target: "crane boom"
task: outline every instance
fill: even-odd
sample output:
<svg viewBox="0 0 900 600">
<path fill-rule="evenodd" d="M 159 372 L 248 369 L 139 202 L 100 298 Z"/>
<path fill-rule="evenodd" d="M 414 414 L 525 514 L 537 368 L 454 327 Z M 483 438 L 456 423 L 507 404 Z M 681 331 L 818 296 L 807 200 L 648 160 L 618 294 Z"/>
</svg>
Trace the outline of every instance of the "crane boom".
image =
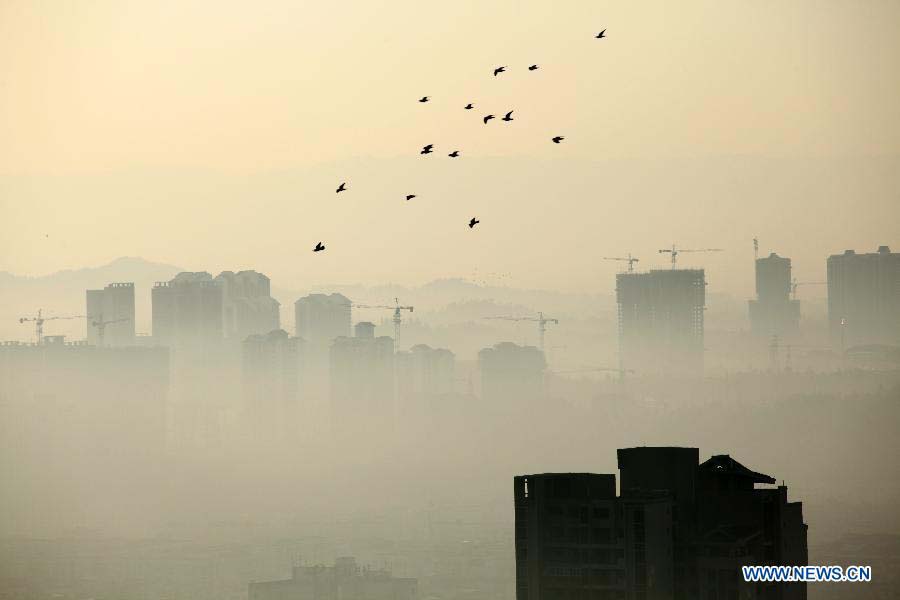
<svg viewBox="0 0 900 600">
<path fill-rule="evenodd" d="M 634 257 L 629 253 L 627 257 L 602 257 L 601 256 L 602 260 L 619 261 L 628 262 L 628 272 L 633 272 L 634 263 L 639 262 L 639 259 Z"/>
<path fill-rule="evenodd" d="M 399 299 L 395 297 L 395 306 L 383 305 L 368 305 L 351 303 L 351 306 L 358 308 L 375 309 L 383 309 L 395 311 L 392 319 L 394 327 L 394 345 L 395 351 L 399 351 L 400 347 L 401 312 L 401 311 L 405 310 L 411 313 L 415 310 L 413 306 L 403 306 L 399 304 Z"/>
<path fill-rule="evenodd" d="M 723 249 L 717 248 L 686 249 L 677 248 L 674 243 L 671 248 L 667 248 L 658 250 L 658 253 L 671 253 L 671 267 L 674 271 L 676 267 L 677 256 L 682 253 L 712 252 L 718 252 L 723 251 Z"/>
<path fill-rule="evenodd" d="M 36 316 L 19 318 L 19 323 L 31 322 L 35 322 L 35 335 L 38 346 L 43 343 L 43 326 L 46 321 L 55 320 L 66 320 L 80 318 L 87 318 L 83 315 L 43 317 L 42 313 L 42 309 L 39 309 Z"/>
<path fill-rule="evenodd" d="M 544 351 L 544 341 L 547 323 L 559 324 L 558 319 L 554 318 L 544 317 L 543 312 L 538 312 L 538 317 L 523 317 L 501 316 L 495 316 L 483 317 L 486 319 L 493 319 L 515 321 L 530 321 L 538 323 L 539 337 L 539 347 L 542 352 Z"/>
</svg>

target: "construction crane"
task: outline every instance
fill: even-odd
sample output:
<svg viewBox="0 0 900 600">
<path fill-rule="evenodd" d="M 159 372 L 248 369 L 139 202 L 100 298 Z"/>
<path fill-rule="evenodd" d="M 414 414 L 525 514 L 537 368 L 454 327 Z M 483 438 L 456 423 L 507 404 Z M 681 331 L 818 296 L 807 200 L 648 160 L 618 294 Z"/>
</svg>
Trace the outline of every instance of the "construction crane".
<svg viewBox="0 0 900 600">
<path fill-rule="evenodd" d="M 491 319 L 515 321 L 530 321 L 538 323 L 539 339 L 539 347 L 542 352 L 544 351 L 544 341 L 547 323 L 559 324 L 558 319 L 552 318 L 545 318 L 543 312 L 538 312 L 538 317 L 523 317 L 501 316 L 497 316 L 483 317 L 486 319 Z"/>
<path fill-rule="evenodd" d="M 759 241 L 757 237 L 753 237 L 754 256 L 755 260 L 758 260 L 759 256 Z"/>
<path fill-rule="evenodd" d="M 602 260 L 619 261 L 623 261 L 628 263 L 628 272 L 633 272 L 633 267 L 634 263 L 639 262 L 639 259 L 634 257 L 629 253 L 627 257 L 602 257 Z"/>
<path fill-rule="evenodd" d="M 682 253 L 711 252 L 716 252 L 723 251 L 723 249 L 715 248 L 693 249 L 678 249 L 674 243 L 671 248 L 663 249 L 659 249 L 659 253 L 671 253 L 671 267 L 674 271 L 676 267 L 677 256 Z"/>
<path fill-rule="evenodd" d="M 400 306 L 398 298 L 395 298 L 395 306 L 381 305 L 375 305 L 353 304 L 351 305 L 357 308 L 374 309 L 385 309 L 394 311 L 393 318 L 392 320 L 394 325 L 394 339 L 395 351 L 399 351 L 400 345 L 401 311 L 406 310 L 411 313 L 415 310 L 413 306 Z"/>
<path fill-rule="evenodd" d="M 111 320 L 104 320 L 101 314 L 98 320 L 91 322 L 92 326 L 97 327 L 98 339 L 98 347 L 104 347 L 104 335 L 106 326 L 115 323 L 130 321 L 130 318 L 123 318 Z"/>
<path fill-rule="evenodd" d="M 827 285 L 827 282 L 822 281 L 804 282 L 799 282 L 795 277 L 791 283 L 791 293 L 792 299 L 796 300 L 797 289 L 799 286 L 812 285 Z"/>
<path fill-rule="evenodd" d="M 32 317 L 23 317 L 19 319 L 19 323 L 31 322 L 35 322 L 35 335 L 38 346 L 43 343 L 43 326 L 46 321 L 55 320 L 64 320 L 82 318 L 86 318 L 80 315 L 76 316 L 65 316 L 43 317 L 42 313 L 42 309 L 39 309 L 36 316 Z"/>
</svg>

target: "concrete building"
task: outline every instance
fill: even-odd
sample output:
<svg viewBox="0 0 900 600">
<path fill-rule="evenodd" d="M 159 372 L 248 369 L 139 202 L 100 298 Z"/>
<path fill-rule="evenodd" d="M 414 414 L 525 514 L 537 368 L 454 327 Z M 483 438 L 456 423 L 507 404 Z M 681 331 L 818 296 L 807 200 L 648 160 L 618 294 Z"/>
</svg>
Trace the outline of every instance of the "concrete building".
<svg viewBox="0 0 900 600">
<path fill-rule="evenodd" d="M 435 413 L 439 403 L 447 400 L 454 391 L 455 369 L 455 355 L 447 349 L 435 349 L 423 344 L 418 344 L 406 351 L 395 353 L 396 377 L 399 417 L 424 417 Z"/>
<path fill-rule="evenodd" d="M 752 332 L 763 336 L 783 336 L 797 332 L 800 317 L 799 302 L 791 298 L 791 260 L 772 253 L 767 257 L 755 260 L 756 283 L 756 299 L 749 300 L 749 313 Z"/>
<path fill-rule="evenodd" d="M 828 307 L 829 326 L 833 345 L 845 350 L 858 345 L 875 344 L 900 345 L 900 253 L 891 253 L 889 246 L 880 246 L 875 253 L 859 254 L 847 249 L 843 254 L 830 256 L 827 261 Z"/>
<path fill-rule="evenodd" d="M 347 337 L 351 335 L 351 301 L 343 295 L 336 293 L 328 295 L 315 293 L 298 299 L 295 303 L 295 335 L 304 339 L 312 346 L 322 346 L 328 348 L 337 337 Z"/>
<path fill-rule="evenodd" d="M 88 344 L 114 347 L 131 346 L 135 344 L 135 299 L 133 283 L 110 283 L 101 290 L 86 290 L 86 337 Z"/>
<path fill-rule="evenodd" d="M 250 335 L 242 343 L 242 382 L 244 422 L 250 427 L 250 433 L 257 441 L 279 443 L 297 439 L 301 432 L 303 418 L 301 388 L 303 343 L 301 339 L 289 336 L 285 331 L 278 329 L 263 335 Z"/>
<path fill-rule="evenodd" d="M 395 578 L 388 570 L 360 568 L 353 557 L 337 558 L 333 567 L 323 565 L 294 567 L 291 579 L 276 581 L 249 583 L 248 600 L 415 600 L 417 596 L 417 580 L 410 578 Z"/>
<path fill-rule="evenodd" d="M 264 334 L 280 328 L 280 304 L 271 296 L 270 281 L 267 276 L 252 270 L 246 270 L 235 273 L 231 271 L 223 271 L 213 280 L 220 284 L 222 289 L 223 334 L 225 338 L 240 342 L 251 335 Z"/>
<path fill-rule="evenodd" d="M 479 351 L 478 360 L 481 379 L 481 393 L 484 403 L 484 409 L 489 412 L 498 410 L 503 411 L 521 409 L 524 404 L 535 402 L 542 397 L 546 364 L 544 354 L 538 348 L 531 346 L 521 346 L 507 341 Z"/>
<path fill-rule="evenodd" d="M 207 348 L 220 343 L 223 338 L 223 292 L 221 283 L 214 281 L 208 272 L 182 272 L 170 281 L 156 283 L 151 291 L 152 305 L 152 332 L 155 343 L 179 349 Z"/>
<path fill-rule="evenodd" d="M 641 374 L 654 374 L 700 376 L 703 371 L 705 291 L 705 275 L 703 269 L 672 269 L 668 270 L 652 270 L 647 273 L 621 273 L 616 276 L 616 288 L 618 312 L 620 367 Z"/>
<path fill-rule="evenodd" d="M 362 322 L 356 325 L 357 337 L 337 337 L 330 348 L 330 396 L 333 429 L 355 430 L 360 425 L 383 427 L 392 425 L 395 411 L 394 362 L 393 339 L 385 336 L 374 337 L 374 324 Z"/>
<path fill-rule="evenodd" d="M 772 477 L 751 471 L 727 455 L 714 456 L 700 465 L 697 448 L 641 448 L 619 449 L 620 496 L 615 496 L 615 476 L 580 473 L 549 473 L 514 477 L 516 576 L 516 600 L 536 600 L 562 597 L 661 600 L 702 598 L 735 599 L 805 599 L 807 590 L 803 584 L 744 583 L 740 569 L 741 565 L 806 565 L 806 527 L 802 519 L 802 503 L 787 501 L 787 487 L 756 488 L 776 483 Z"/>
</svg>

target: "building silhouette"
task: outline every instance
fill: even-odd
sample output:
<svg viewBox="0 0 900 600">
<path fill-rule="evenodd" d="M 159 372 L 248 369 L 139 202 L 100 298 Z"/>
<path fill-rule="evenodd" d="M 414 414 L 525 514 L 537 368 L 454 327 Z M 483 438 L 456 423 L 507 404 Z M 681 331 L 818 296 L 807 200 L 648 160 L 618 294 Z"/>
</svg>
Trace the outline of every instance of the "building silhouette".
<svg viewBox="0 0 900 600">
<path fill-rule="evenodd" d="M 478 352 L 478 362 L 481 379 L 481 393 L 485 410 L 490 411 L 500 410 L 504 412 L 522 408 L 523 404 L 532 403 L 541 398 L 543 391 L 546 362 L 543 352 L 534 346 L 522 346 L 509 342 L 503 342 Z"/>
<path fill-rule="evenodd" d="M 300 338 L 291 337 L 283 330 L 278 329 L 263 335 L 250 335 L 242 342 L 241 367 L 244 421 L 250 428 L 250 433 L 257 441 L 279 443 L 297 439 L 300 434 L 303 418 L 301 389 L 303 342 Z"/>
<path fill-rule="evenodd" d="M 828 309 L 829 327 L 833 345 L 844 350 L 856 345 L 875 344 L 900 345 L 900 253 L 892 253 L 888 246 L 880 246 L 875 253 L 859 254 L 847 249 L 843 254 L 830 256 L 827 260 Z"/>
<path fill-rule="evenodd" d="M 620 366 L 638 373 L 699 376 L 703 371 L 705 292 L 705 275 L 703 269 L 673 269 L 669 270 L 652 270 L 646 273 L 621 273 L 616 276 L 616 287 L 618 314 Z"/>
<path fill-rule="evenodd" d="M 362 321 L 355 326 L 356 337 L 337 337 L 330 347 L 330 391 L 332 426 L 335 430 L 355 431 L 362 427 L 387 427 L 392 425 L 395 411 L 394 362 L 393 339 L 385 336 L 374 337 L 374 324 Z"/>
<path fill-rule="evenodd" d="M 110 283 L 101 290 L 86 290 L 86 338 L 89 345 L 118 346 L 131 346 L 135 344 L 135 299 L 133 283 Z"/>
<path fill-rule="evenodd" d="M 583 473 L 549 473 L 514 477 L 516 577 L 516 600 L 535 600 L 564 597 L 663 600 L 706 598 L 727 599 L 806 599 L 806 584 L 747 583 L 742 580 L 742 565 L 803 565 L 807 564 L 806 528 L 802 518 L 802 503 L 787 501 L 787 487 L 756 487 L 775 484 L 773 477 L 752 471 L 726 455 L 716 455 L 700 465 L 697 448 L 642 447 L 617 450 L 621 493 L 616 497 L 615 476 Z"/>
<path fill-rule="evenodd" d="M 417 579 L 393 577 L 389 570 L 360 568 L 353 557 L 342 557 L 335 560 L 334 566 L 317 565 L 313 566 L 297 566 L 293 568 L 291 578 L 286 580 L 250 583 L 248 593 L 249 600 L 415 600 L 417 596 Z"/>
<path fill-rule="evenodd" d="M 168 282 L 157 282 L 151 291 L 152 309 L 152 332 L 155 343 L 175 348 L 206 348 L 220 343 L 223 338 L 223 292 L 221 282 L 214 281 L 208 272 L 182 272 Z"/>
<path fill-rule="evenodd" d="M 314 293 L 298 299 L 295 303 L 295 335 L 304 339 L 310 346 L 328 348 L 337 337 L 347 337 L 351 335 L 351 301 L 340 293 L 334 293 L 329 295 Z"/>
<path fill-rule="evenodd" d="M 395 358 L 396 379 L 399 417 L 425 417 L 435 413 L 439 403 L 447 400 L 454 391 L 455 369 L 455 355 L 447 349 L 435 349 L 423 344 L 418 344 L 405 351 L 396 353 Z"/>
<path fill-rule="evenodd" d="M 213 280 L 221 284 L 222 291 L 223 333 L 225 338 L 241 342 L 250 335 L 264 334 L 280 328 L 280 304 L 271 296 L 270 281 L 267 276 L 252 270 L 246 270 L 238 272 L 224 271 Z"/>
<path fill-rule="evenodd" d="M 768 257 L 756 259 L 755 263 L 756 283 L 756 299 L 749 300 L 749 313 L 752 332 L 763 336 L 782 336 L 797 332 L 800 317 L 799 302 L 791 298 L 791 260 L 772 253 Z"/>
</svg>

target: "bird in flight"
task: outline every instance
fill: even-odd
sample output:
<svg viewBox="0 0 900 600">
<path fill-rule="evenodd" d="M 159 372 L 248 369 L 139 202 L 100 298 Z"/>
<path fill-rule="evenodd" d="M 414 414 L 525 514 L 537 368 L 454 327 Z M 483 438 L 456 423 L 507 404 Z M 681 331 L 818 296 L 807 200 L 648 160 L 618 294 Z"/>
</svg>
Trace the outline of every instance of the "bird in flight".
<svg viewBox="0 0 900 600">
<path fill-rule="evenodd" d="M 603 30 L 594 37 L 597 39 L 606 38 L 605 33 L 606 29 Z"/>
<path fill-rule="evenodd" d="M 503 121 L 507 121 L 508 122 L 514 120 L 511 115 L 512 115 L 513 111 L 509 111 L 502 119 Z"/>
<path fill-rule="evenodd" d="M 416 195 L 414 194 L 409 194 L 407 195 L 406 196 L 406 200 L 408 201 L 416 197 Z"/>
<path fill-rule="evenodd" d="M 346 183 L 344 182 L 340 184 L 340 186 L 336 189 L 336 193 L 339 193 L 343 191 L 346 191 Z"/>
<path fill-rule="evenodd" d="M 473 104 L 469 103 L 464 107 L 466 110 L 470 110 L 474 108 Z"/>
<path fill-rule="evenodd" d="M 313 252 L 319 252 L 324 250 L 325 248 L 325 246 L 320 242 L 319 241 L 313 250 Z"/>
<path fill-rule="evenodd" d="M 533 64 L 528 67 L 529 72 L 530 71 L 533 71 L 538 69 L 540 67 L 536 64 Z"/>
<path fill-rule="evenodd" d="M 493 72 L 494 76 L 499 75 L 497 74 L 501 73 L 505 72 L 506 67 L 505 66 L 502 66 L 495 68 Z"/>
<path fill-rule="evenodd" d="M 495 115 L 490 114 L 486 116 L 483 119 L 484 124 L 487 124 L 488 121 L 496 117 L 493 116 Z"/>
<path fill-rule="evenodd" d="M 553 138 L 552 137 L 552 141 L 557 144 L 558 144 L 565 139 L 564 138 L 563 136 L 557 136 Z"/>
<path fill-rule="evenodd" d="M 429 144 L 425 146 L 424 146 L 422 150 L 421 149 L 420 154 L 428 154 L 432 152 L 433 144 Z"/>
<path fill-rule="evenodd" d="M 468 224 L 470 229 L 474 228 L 475 225 L 479 223 L 480 223 L 480 221 L 473 217 Z"/>
<path fill-rule="evenodd" d="M 454 151 L 447 155 L 450 157 L 454 157 L 454 158 L 459 156 L 459 152 L 458 150 L 454 150 Z"/>
<path fill-rule="evenodd" d="M 423 96 L 419 101 L 420 103 L 424 103 L 429 101 L 429 97 L 427 96 Z"/>
</svg>

